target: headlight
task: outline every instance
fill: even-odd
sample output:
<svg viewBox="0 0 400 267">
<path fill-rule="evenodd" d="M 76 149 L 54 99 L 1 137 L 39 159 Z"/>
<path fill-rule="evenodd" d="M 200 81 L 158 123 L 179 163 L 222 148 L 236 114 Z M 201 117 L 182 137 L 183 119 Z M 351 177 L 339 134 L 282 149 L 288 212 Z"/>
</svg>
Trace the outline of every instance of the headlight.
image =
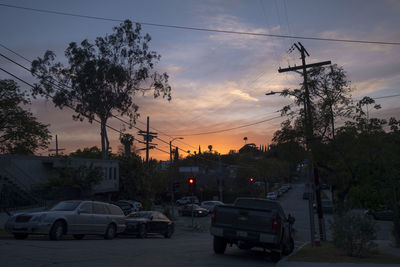
<svg viewBox="0 0 400 267">
<path fill-rule="evenodd" d="M 41 222 L 45 220 L 46 218 L 46 214 L 43 214 L 36 216 L 31 219 L 32 222 Z"/>
<path fill-rule="evenodd" d="M 202 211 L 198 211 L 198 213 L 202 213 Z"/>
</svg>

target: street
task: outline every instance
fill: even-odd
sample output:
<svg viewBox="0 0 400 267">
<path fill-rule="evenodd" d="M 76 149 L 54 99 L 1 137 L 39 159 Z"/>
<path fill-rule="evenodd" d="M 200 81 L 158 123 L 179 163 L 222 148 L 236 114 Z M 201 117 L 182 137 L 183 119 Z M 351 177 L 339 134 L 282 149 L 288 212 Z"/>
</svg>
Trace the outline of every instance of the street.
<svg viewBox="0 0 400 267">
<path fill-rule="evenodd" d="M 0 242 L 0 261 L 3 266 L 123 266 L 131 265 L 148 266 L 264 266 L 273 266 L 269 256 L 261 250 L 240 250 L 236 246 L 228 247 L 224 255 L 217 255 L 213 253 L 212 237 L 208 231 L 210 223 L 210 216 L 195 219 L 196 231 L 190 230 L 191 224 L 191 217 L 178 217 L 176 223 L 176 230 L 171 239 L 166 239 L 160 236 L 150 236 L 144 239 L 132 237 L 121 236 L 113 240 L 105 240 L 101 237 L 95 236 L 88 236 L 83 240 L 75 240 L 70 236 L 65 236 L 63 241 L 50 241 L 47 236 L 31 236 L 26 240 L 18 240 L 8 237 L 1 237 Z M 296 230 L 295 239 L 295 246 L 298 247 L 309 241 L 309 222 L 307 201 L 302 199 L 303 185 L 299 183 L 279 199 L 287 215 L 292 214 L 296 219 L 294 226 Z M 385 235 L 389 229 L 383 227 Z"/>
</svg>

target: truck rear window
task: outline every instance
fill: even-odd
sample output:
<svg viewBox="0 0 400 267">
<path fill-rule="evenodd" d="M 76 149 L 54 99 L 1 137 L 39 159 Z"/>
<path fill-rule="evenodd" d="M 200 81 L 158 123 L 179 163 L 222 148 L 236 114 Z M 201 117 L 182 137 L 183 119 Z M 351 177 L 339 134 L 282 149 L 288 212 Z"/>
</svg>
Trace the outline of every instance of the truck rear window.
<svg viewBox="0 0 400 267">
<path fill-rule="evenodd" d="M 252 199 L 240 198 L 235 201 L 234 206 L 239 207 L 246 208 L 250 208 L 268 210 L 279 210 L 279 205 L 277 202 L 265 200 L 263 199 Z"/>
</svg>

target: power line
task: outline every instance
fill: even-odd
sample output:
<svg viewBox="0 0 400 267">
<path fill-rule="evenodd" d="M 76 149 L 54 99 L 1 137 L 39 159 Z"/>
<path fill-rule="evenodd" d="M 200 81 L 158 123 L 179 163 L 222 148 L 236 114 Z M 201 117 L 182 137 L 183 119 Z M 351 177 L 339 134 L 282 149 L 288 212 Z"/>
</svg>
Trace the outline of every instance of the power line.
<svg viewBox="0 0 400 267">
<path fill-rule="evenodd" d="M 215 29 L 194 27 L 174 25 L 155 23 L 133 21 L 134 23 L 138 23 L 144 25 L 157 27 L 172 28 L 176 29 L 197 31 L 208 32 L 213 32 L 229 34 L 245 35 L 249 36 L 270 37 L 292 39 L 311 40 L 318 41 L 341 42 L 352 43 L 367 44 L 390 45 L 399 45 L 400 47 L 400 42 L 382 41 L 359 40 L 353 39 L 324 38 L 316 37 L 299 36 L 291 35 L 274 34 L 260 33 L 237 31 L 225 30 L 219 30 Z M 117 22 L 123 22 L 123 20 L 119 19 L 108 18 L 96 16 L 84 15 L 65 12 L 43 9 L 32 8 L 1 3 L 0 2 L 0 6 L 37 12 L 53 14 L 66 16 L 70 16 L 82 18 L 99 20 Z"/>
<path fill-rule="evenodd" d="M 0 56 L 1 56 L 6 59 L 20 67 L 28 71 L 34 75 L 35 76 L 37 76 L 37 74 L 33 72 L 33 71 L 13 60 L 6 56 L 1 53 L 0 52 Z M 127 125 L 140 131 L 142 131 L 141 129 L 122 119 L 112 114 L 111 115 L 111 116 L 122 122 Z M 1 44 L 0 45 L 1 46 L 16 55 L 17 55 L 29 62 L 32 63 L 30 60 L 17 53 L 12 50 Z M 67 87 L 72 89 L 71 87 L 56 81 L 59 84 L 54 84 L 54 82 L 50 81 L 51 84 L 61 89 L 60 84 Z M 2 70 L 29 86 L 31 86 L 30 84 L 19 78 L 4 70 Z M 163 139 L 157 137 L 155 138 L 167 144 L 169 144 L 168 142 L 163 140 Z M 120 130 L 119 133 L 123 133 Z M 181 150 L 186 152 L 187 153 L 185 150 Z M 138 142 L 140 141 L 135 140 Z"/>
<path fill-rule="evenodd" d="M 203 135 L 214 134 L 229 131 L 247 127 L 259 124 L 265 122 L 273 120 L 279 118 L 281 118 L 281 116 L 278 116 L 270 118 L 264 120 L 248 124 L 230 128 L 219 130 L 214 131 L 204 132 L 189 134 L 176 134 L 173 136 L 194 136 Z"/>
</svg>

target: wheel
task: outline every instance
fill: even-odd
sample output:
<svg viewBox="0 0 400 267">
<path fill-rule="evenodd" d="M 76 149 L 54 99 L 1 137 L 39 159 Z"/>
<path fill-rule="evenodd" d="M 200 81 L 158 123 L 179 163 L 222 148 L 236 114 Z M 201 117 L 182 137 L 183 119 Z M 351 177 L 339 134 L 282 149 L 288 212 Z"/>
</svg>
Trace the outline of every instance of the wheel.
<svg viewBox="0 0 400 267">
<path fill-rule="evenodd" d="M 107 228 L 106 232 L 105 233 L 104 238 L 109 240 L 113 239 L 116 235 L 116 226 L 114 224 L 110 224 Z"/>
<path fill-rule="evenodd" d="M 60 240 L 65 232 L 65 226 L 63 222 L 61 221 L 56 221 L 53 225 L 50 231 L 49 236 L 51 240 Z"/>
<path fill-rule="evenodd" d="M 74 238 L 78 240 L 79 240 L 83 239 L 85 235 L 83 234 L 77 234 L 73 235 Z"/>
<path fill-rule="evenodd" d="M 136 235 L 140 238 L 145 238 L 147 233 L 146 229 L 146 225 L 144 224 L 140 224 L 142 225 L 139 225 L 138 235 Z"/>
<path fill-rule="evenodd" d="M 225 252 L 227 244 L 226 240 L 222 238 L 214 236 L 213 246 L 215 254 L 223 254 Z"/>
<path fill-rule="evenodd" d="M 164 235 L 165 238 L 171 238 L 171 237 L 173 233 L 173 231 L 171 227 L 168 227 L 167 231 Z"/>
<path fill-rule="evenodd" d="M 277 262 L 281 259 L 282 255 L 281 256 L 281 252 L 273 251 L 271 253 L 271 258 L 272 262 L 276 263 Z"/>
<path fill-rule="evenodd" d="M 28 236 L 28 234 L 20 233 L 15 233 L 14 236 L 15 239 L 22 240 L 27 238 Z"/>
<path fill-rule="evenodd" d="M 293 252 L 294 248 L 294 241 L 292 237 L 291 236 L 287 244 L 285 244 L 283 251 L 283 255 L 287 256 L 288 255 Z"/>
</svg>

